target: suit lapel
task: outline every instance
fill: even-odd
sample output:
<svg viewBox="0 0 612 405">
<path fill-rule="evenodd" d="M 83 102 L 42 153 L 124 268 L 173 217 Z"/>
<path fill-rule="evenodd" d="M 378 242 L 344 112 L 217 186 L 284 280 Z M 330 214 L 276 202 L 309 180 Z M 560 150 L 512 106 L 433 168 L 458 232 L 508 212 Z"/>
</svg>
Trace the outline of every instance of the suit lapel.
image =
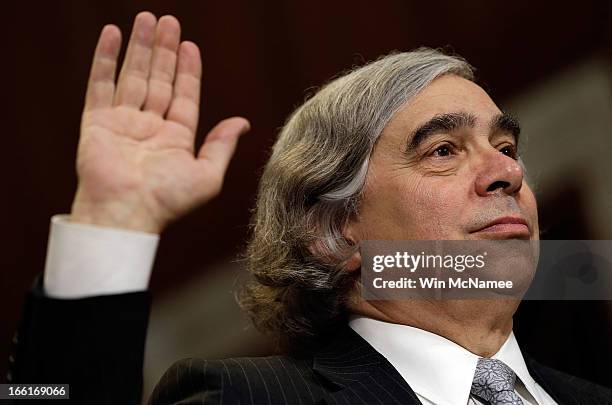
<svg viewBox="0 0 612 405">
<path fill-rule="evenodd" d="M 355 404 L 391 404 L 395 403 L 400 404 L 414 405 L 421 404 L 416 395 L 403 378 L 387 360 L 347 325 L 340 328 L 326 347 L 316 353 L 313 358 L 313 372 L 320 377 L 328 388 L 327 396 L 322 403 Z M 581 396 L 576 386 L 580 381 L 561 374 L 540 364 L 524 352 L 525 359 L 529 372 L 534 379 L 558 404 L 580 404 L 577 398 Z"/>
<path fill-rule="evenodd" d="M 328 403 L 372 404 L 376 403 L 391 404 L 421 404 L 415 394 L 403 378 L 387 360 L 347 325 L 341 328 L 335 335 L 331 343 L 315 355 L 313 361 L 313 371 L 330 384 Z"/>
<path fill-rule="evenodd" d="M 535 381 L 559 404 L 578 404 L 577 398 L 575 392 L 573 395 L 573 387 L 566 381 L 556 378 L 549 372 L 547 372 L 547 368 L 536 361 L 525 353 L 524 355 L 529 372 Z"/>
</svg>

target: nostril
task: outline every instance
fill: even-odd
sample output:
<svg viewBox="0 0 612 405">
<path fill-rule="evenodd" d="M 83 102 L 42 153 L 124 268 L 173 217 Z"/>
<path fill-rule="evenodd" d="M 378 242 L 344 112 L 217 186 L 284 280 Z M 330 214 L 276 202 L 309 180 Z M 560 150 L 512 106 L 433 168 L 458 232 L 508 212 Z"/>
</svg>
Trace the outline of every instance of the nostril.
<svg viewBox="0 0 612 405">
<path fill-rule="evenodd" d="M 495 181 L 487 188 L 487 192 L 490 192 L 494 191 L 499 188 L 499 189 L 503 189 L 501 190 L 508 188 L 510 185 L 510 183 L 505 181 Z"/>
</svg>

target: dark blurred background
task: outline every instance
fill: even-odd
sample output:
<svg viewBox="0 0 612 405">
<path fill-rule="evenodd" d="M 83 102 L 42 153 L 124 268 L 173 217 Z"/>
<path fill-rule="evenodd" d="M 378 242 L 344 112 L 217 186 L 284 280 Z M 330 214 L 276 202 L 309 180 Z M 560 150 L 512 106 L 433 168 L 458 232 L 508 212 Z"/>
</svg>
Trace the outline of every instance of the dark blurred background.
<svg viewBox="0 0 612 405">
<path fill-rule="evenodd" d="M 243 248 L 257 181 L 271 144 L 288 114 L 313 90 L 341 71 L 394 50 L 409 50 L 418 46 L 441 47 L 460 54 L 476 67 L 480 83 L 500 105 L 520 117 L 527 140 L 525 159 L 538 195 L 544 239 L 612 239 L 612 24 L 610 0 L 583 0 L 579 2 L 497 1 L 336 1 L 234 1 L 73 1 L 13 2 L 5 7 L 2 26 L 5 103 L 2 125 L 2 261 L 0 292 L 0 374 L 5 375 L 10 340 L 18 322 L 23 296 L 44 265 L 50 216 L 69 212 L 76 185 L 74 161 L 79 131 L 79 121 L 90 61 L 100 29 L 107 23 L 116 23 L 127 37 L 135 14 L 147 9 L 159 16 L 170 12 L 181 20 L 184 38 L 195 41 L 202 49 L 204 64 L 203 100 L 198 145 L 210 127 L 225 116 L 242 115 L 249 118 L 254 130 L 241 140 L 221 196 L 172 225 L 162 236 L 152 280 L 155 297 L 145 363 L 145 392 L 149 391 L 166 368 L 177 358 L 189 356 L 217 357 L 265 353 L 271 349 L 267 341 L 250 327 L 231 298 L 240 265 L 233 260 Z M 612 302 L 524 302 L 516 317 L 516 336 L 524 349 L 545 364 L 612 387 Z"/>
</svg>

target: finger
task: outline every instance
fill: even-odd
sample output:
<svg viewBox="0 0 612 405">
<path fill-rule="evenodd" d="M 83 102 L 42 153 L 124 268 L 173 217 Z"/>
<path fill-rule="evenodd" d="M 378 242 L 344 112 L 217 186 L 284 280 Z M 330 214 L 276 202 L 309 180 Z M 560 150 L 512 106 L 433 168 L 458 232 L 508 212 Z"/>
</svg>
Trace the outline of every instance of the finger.
<svg viewBox="0 0 612 405">
<path fill-rule="evenodd" d="M 149 74 L 152 50 L 155 34 L 156 19 L 154 15 L 148 12 L 141 12 L 136 16 L 127 49 L 125 59 L 119 77 L 114 103 L 116 105 L 129 105 L 138 108 L 140 108 L 144 102 L 147 91 L 147 82 Z"/>
<path fill-rule="evenodd" d="M 193 42 L 185 41 L 180 44 L 178 56 L 177 70 L 174 85 L 173 95 L 166 119 L 179 123 L 190 129 L 194 137 L 197 127 L 199 111 L 200 90 L 201 82 L 201 73 L 202 69 L 199 49 Z"/>
<path fill-rule="evenodd" d="M 117 26 L 111 25 L 106 25 L 102 30 L 95 51 L 89 77 L 85 100 L 85 110 L 112 106 L 115 87 L 115 77 L 117 61 L 121 43 L 121 33 Z"/>
<path fill-rule="evenodd" d="M 144 109 L 152 111 L 160 115 L 164 115 L 168 108 L 172 95 L 173 84 L 180 38 L 180 25 L 177 19 L 172 16 L 162 16 L 157 25 L 149 78 L 148 85 L 148 89 Z"/>
<path fill-rule="evenodd" d="M 236 148 L 239 136 L 250 130 L 250 125 L 249 121 L 241 117 L 233 117 L 224 120 L 217 124 L 207 135 L 203 144 L 198 153 L 197 158 L 207 169 L 201 171 L 211 178 L 216 178 L 221 182 Z"/>
</svg>

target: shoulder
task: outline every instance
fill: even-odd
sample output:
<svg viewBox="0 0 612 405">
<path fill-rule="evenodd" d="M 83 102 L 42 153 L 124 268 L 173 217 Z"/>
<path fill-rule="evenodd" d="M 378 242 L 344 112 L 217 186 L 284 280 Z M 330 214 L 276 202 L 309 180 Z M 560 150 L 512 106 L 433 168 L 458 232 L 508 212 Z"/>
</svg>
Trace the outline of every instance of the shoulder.
<svg viewBox="0 0 612 405">
<path fill-rule="evenodd" d="M 156 386 L 149 403 L 154 404 L 190 403 L 188 399 L 200 404 L 247 404 L 314 403 L 323 393 L 318 379 L 312 371 L 312 360 L 295 358 L 287 356 L 270 356 L 266 357 L 247 357 L 212 360 L 193 358 L 178 361 L 169 368 Z"/>
<path fill-rule="evenodd" d="M 594 404 L 612 403 L 612 390 L 608 388 L 552 368 L 544 365 L 530 358 L 529 363 L 531 370 L 535 373 L 538 378 L 539 382 L 546 386 L 554 393 L 563 393 L 569 395 L 574 398 L 588 399 Z"/>
</svg>

